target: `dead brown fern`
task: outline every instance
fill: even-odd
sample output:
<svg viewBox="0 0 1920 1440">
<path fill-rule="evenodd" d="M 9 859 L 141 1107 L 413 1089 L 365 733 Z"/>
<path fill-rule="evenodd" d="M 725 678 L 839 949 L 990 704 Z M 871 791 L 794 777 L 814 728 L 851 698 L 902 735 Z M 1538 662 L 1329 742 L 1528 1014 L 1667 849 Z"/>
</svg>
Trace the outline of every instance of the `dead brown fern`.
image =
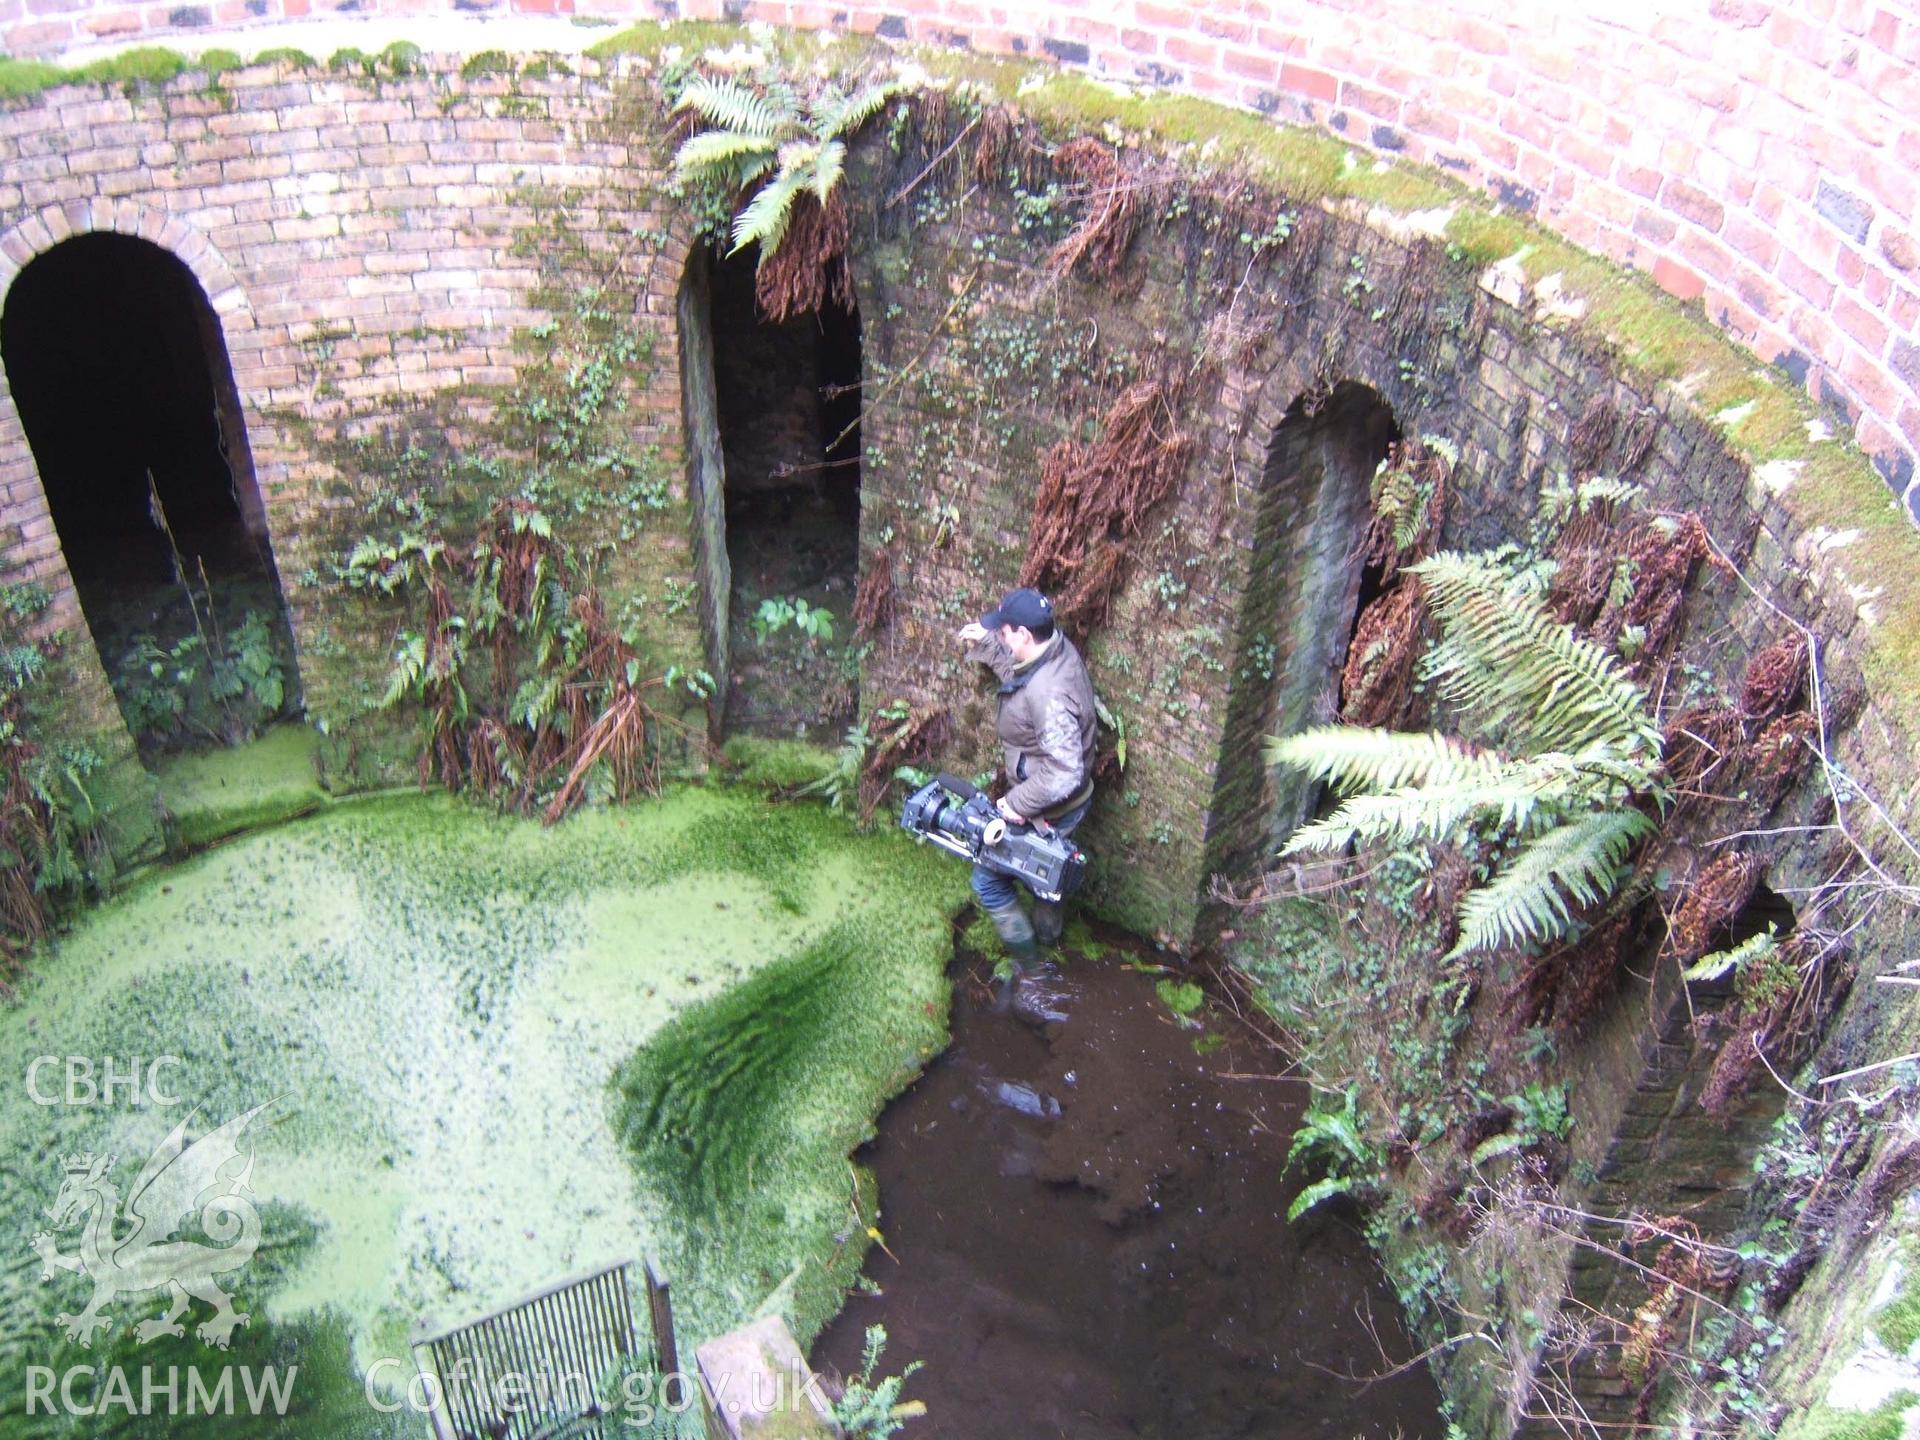
<svg viewBox="0 0 1920 1440">
<path fill-rule="evenodd" d="M 1714 700 L 1679 711 L 1665 726 L 1663 750 L 1667 772 L 1679 790 L 1719 794 L 1739 770 L 1745 744 L 1744 729 L 1738 715 L 1726 704 Z"/>
<path fill-rule="evenodd" d="M 1128 387 L 1105 413 L 1100 439 L 1088 447 L 1065 438 L 1046 453 L 1029 529 L 1029 547 L 1019 581 L 1053 595 L 1056 621 L 1077 638 L 1102 621 L 1123 577 L 1125 543 L 1137 534 L 1146 515 L 1174 491 L 1192 450 L 1192 438 L 1179 426 L 1174 410 L 1178 392 L 1157 380 L 1141 380 Z"/>
<path fill-rule="evenodd" d="M 892 550 L 882 547 L 871 554 L 861 574 L 854 601 L 853 618 L 857 634 L 870 637 L 889 626 L 894 615 L 895 587 Z"/>
<path fill-rule="evenodd" d="M 1682 964 L 1691 962 L 1706 954 L 1715 937 L 1726 929 L 1757 888 L 1763 867 L 1760 862 L 1740 850 L 1728 849 L 1702 867 L 1688 883 L 1685 894 L 1669 920 L 1669 947 Z"/>
<path fill-rule="evenodd" d="M 1403 577 L 1368 605 L 1358 618 L 1341 677 L 1341 718 L 1346 724 L 1394 728 L 1404 721 L 1411 702 L 1427 612 L 1423 589 L 1415 578 Z"/>
<path fill-rule="evenodd" d="M 1807 671 L 1807 650 L 1804 638 L 1797 633 L 1755 653 L 1749 662 L 1743 677 L 1740 709 L 1750 723 L 1761 724 L 1782 714 L 1804 694 Z"/>
<path fill-rule="evenodd" d="M 1005 105 L 994 105 L 982 113 L 979 118 L 971 166 L 973 178 L 979 183 L 990 183 L 996 179 L 1016 131 L 1015 118 L 1012 109 Z"/>
<path fill-rule="evenodd" d="M 1593 638 L 1605 647 L 1614 648 L 1625 629 L 1636 628 L 1640 635 L 1629 669 L 1638 676 L 1648 675 L 1664 660 L 1674 641 L 1693 575 L 1699 563 L 1715 554 L 1699 516 L 1689 513 L 1675 517 L 1658 517 L 1643 524 L 1627 539 L 1626 550 L 1632 584 L 1626 598 L 1610 600 L 1593 625 Z"/>
<path fill-rule="evenodd" d="M 1763 813 L 1772 810 L 1808 771 L 1817 753 L 1818 727 L 1814 715 L 1802 709 L 1768 721 L 1751 743 L 1749 750 L 1749 796 Z"/>
<path fill-rule="evenodd" d="M 802 192 L 793 203 L 786 231 L 777 250 L 758 265 L 755 282 L 756 302 L 766 320 L 774 324 L 819 311 L 829 298 L 846 311 L 854 308 L 854 293 L 847 261 L 850 221 L 844 196 L 836 186 L 824 207 L 811 191 Z"/>
<path fill-rule="evenodd" d="M 884 726 L 876 734 L 861 769 L 859 784 L 859 813 L 862 825 L 870 821 L 899 767 L 923 765 L 951 744 L 953 727 L 949 711 L 943 707 L 918 707 Z"/>
<path fill-rule="evenodd" d="M 1138 228 L 1139 187 L 1126 173 L 1113 149 L 1095 138 L 1083 137 L 1063 143 L 1054 155 L 1056 168 L 1069 179 L 1085 203 L 1085 213 L 1073 230 L 1054 246 L 1046 261 L 1048 271 L 1061 276 L 1078 269 L 1093 279 L 1110 279 L 1117 274 Z"/>
</svg>

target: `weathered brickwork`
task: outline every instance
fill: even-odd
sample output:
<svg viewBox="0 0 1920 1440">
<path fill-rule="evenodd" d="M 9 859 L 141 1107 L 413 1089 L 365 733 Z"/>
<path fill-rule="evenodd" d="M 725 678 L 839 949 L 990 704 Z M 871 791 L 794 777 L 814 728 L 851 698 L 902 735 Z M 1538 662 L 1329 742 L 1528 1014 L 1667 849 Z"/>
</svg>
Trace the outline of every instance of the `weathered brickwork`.
<svg viewBox="0 0 1920 1440">
<path fill-rule="evenodd" d="M 310 79 L 267 66 L 231 76 L 220 94 L 188 82 L 140 99 L 96 86 L 55 91 L 0 113 L 0 290 L 36 256 L 73 234 L 109 230 L 151 241 L 185 261 L 217 313 L 241 404 L 271 541 L 290 605 L 308 716 L 332 728 L 361 714 L 376 693 L 393 638 L 393 615 L 343 597 L 329 570 L 374 495 L 400 482 L 384 465 L 410 444 L 447 455 L 473 440 L 528 358 L 515 339 L 552 318 L 539 286 L 565 294 L 595 283 L 636 299 L 643 353 L 621 380 L 630 448 L 659 450 L 672 505 L 652 521 L 646 544 L 613 547 L 599 579 L 615 598 L 637 605 L 694 576 L 677 461 L 680 401 L 673 302 L 691 236 L 656 201 L 659 174 L 649 151 L 612 133 L 612 83 L 548 80 L 533 74 L 461 74 L 452 61 L 437 71 L 378 82 Z M 41 580 L 56 597 L 47 622 L 78 635 L 70 691 L 81 727 L 116 762 L 132 752 L 86 634 L 16 410 L 0 384 L 0 464 L 8 578 Z M 691 618 L 653 621 L 663 661 L 697 666 L 697 629 Z M 578 255 L 557 262 L 553 215 L 564 209 Z M 409 732 L 387 749 L 355 759 L 391 762 L 413 742 Z M 457 502 L 456 487 L 428 476 L 425 488 Z"/>
<path fill-rule="evenodd" d="M 1180 88 L 1291 121 L 1319 125 L 1376 154 L 1428 161 L 1486 188 L 1582 244 L 1647 271 L 1676 296 L 1700 299 L 1716 322 L 1844 412 L 1865 450 L 1920 517 L 1920 233 L 1914 221 L 1920 162 L 1920 23 L 1905 8 L 1872 0 L 1714 1 L 1704 11 L 1582 3 L 1539 13 L 1477 3 L 1434 6 L 1407 0 L 1282 4 L 1275 0 L 1126 0 L 1096 12 L 1074 2 L 1020 8 L 965 0 L 851 0 L 845 4 L 752 0 L 227 0 L 212 4 L 130 6 L 115 0 L 0 0 L 0 36 L 12 54 L 46 54 L 100 39 L 169 35 L 186 44 L 209 29 L 269 24 L 331 14 L 412 16 L 443 11 L 633 18 L 755 19 L 1040 58 L 1135 83 Z"/>
<path fill-rule="evenodd" d="M 1753 475 L 1679 388 L 1634 375 L 1592 334 L 1500 298 L 1500 279 L 1430 241 L 1397 238 L 1351 213 L 1233 187 L 1158 199 L 1115 278 L 1052 275 L 1045 256 L 1077 218 L 1037 158 L 975 172 L 948 130 L 867 133 L 848 172 L 865 349 L 861 553 L 893 557 L 895 613 L 862 664 L 866 712 L 898 700 L 950 706 L 960 735 L 947 767 L 991 766 L 992 689 L 962 659 L 952 633 L 1015 580 L 1024 559 L 1043 457 L 1061 440 L 1091 441 L 1112 398 L 1137 379 L 1159 378 L 1179 397 L 1161 421 L 1194 441 L 1173 493 L 1125 537 L 1125 581 L 1088 647 L 1097 688 L 1125 725 L 1129 763 L 1086 831 L 1100 907 L 1183 948 L 1218 928 L 1210 881 L 1242 878 L 1268 851 L 1285 803 L 1260 759 L 1264 735 L 1326 713 L 1353 600 L 1351 564 L 1367 467 L 1285 428 L 1288 415 L 1378 405 L 1402 435 L 1441 434 L 1461 451 L 1444 541 L 1467 548 L 1522 534 L 1550 475 L 1616 472 L 1645 486 L 1653 507 L 1695 511 L 1745 578 L 1707 571 L 1688 610 L 1685 657 L 1723 688 L 1792 615 L 1823 637 L 1828 675 L 1863 699 L 1833 752 L 1910 828 L 1920 807 L 1911 698 L 1860 685 L 1861 656 L 1914 617 L 1880 613 L 1870 577 L 1849 574 L 1847 535 L 1809 529 L 1784 500 L 1792 475 Z M 0 109 L 0 285 L 69 234 L 104 229 L 149 238 L 186 262 L 220 317 L 280 574 L 290 597 L 309 712 L 376 750 L 389 739 L 357 719 L 385 676 L 394 620 L 330 584 L 328 566 L 378 490 L 407 478 L 470 510 L 494 498 L 486 479 L 435 465 L 474 441 L 541 353 L 525 344 L 593 286 L 623 298 L 643 341 L 621 388 L 628 441 L 662 455 L 666 504 L 610 556 L 600 582 L 666 659 L 696 665 L 724 606 L 660 603 L 724 546 L 689 501 L 678 311 L 693 238 L 661 187 L 662 136 L 617 74 L 473 73 L 443 62 L 410 77 L 344 80 L 263 67 L 224 76 L 222 96 L 190 78 L 138 99 L 96 87 L 62 89 Z M 1753 1136 L 1706 1144 L 1692 1100 L 1709 1054 L 1627 1004 L 1567 1065 L 1605 1083 L 1578 1086 L 1580 1153 L 1606 1185 L 1671 1171 L 1682 1151 L 1733 1165 Z M 50 622 L 85 635 L 18 415 L 0 392 L 0 530 L 8 578 L 39 578 L 56 594 Z M 63 689 L 70 726 L 133 766 L 100 666 L 76 643 Z M 1782 890 L 1820 878 L 1805 841 L 1782 833 L 1764 851 Z M 1839 1037 L 1898 1033 L 1888 1002 L 1869 995 L 1843 1014 Z M 400 744 L 362 760 L 366 780 L 395 774 Z M 1283 244 L 1253 246 L 1283 206 L 1294 222 Z M 1618 1377 L 1593 1376 L 1594 1404 L 1618 1402 Z M 606 540 L 559 508 L 572 540 Z M 1782 813 L 1810 820 L 1810 794 Z"/>
</svg>

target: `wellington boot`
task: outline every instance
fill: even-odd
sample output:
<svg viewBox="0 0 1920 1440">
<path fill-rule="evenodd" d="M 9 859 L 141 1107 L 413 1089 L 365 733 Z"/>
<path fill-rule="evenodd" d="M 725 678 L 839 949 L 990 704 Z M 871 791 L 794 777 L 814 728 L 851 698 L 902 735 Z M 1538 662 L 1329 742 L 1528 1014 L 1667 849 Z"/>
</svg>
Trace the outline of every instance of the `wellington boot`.
<svg viewBox="0 0 1920 1440">
<path fill-rule="evenodd" d="M 1035 941 L 1035 929 L 1024 910 L 1015 902 L 1005 907 L 996 909 L 990 908 L 985 911 L 993 925 L 1002 947 L 1017 965 L 1033 966 L 1039 960 L 1039 951 Z"/>
<path fill-rule="evenodd" d="M 1031 922 L 1035 940 L 1042 948 L 1053 948 L 1059 944 L 1064 930 L 1064 901 L 1035 901 Z"/>
</svg>

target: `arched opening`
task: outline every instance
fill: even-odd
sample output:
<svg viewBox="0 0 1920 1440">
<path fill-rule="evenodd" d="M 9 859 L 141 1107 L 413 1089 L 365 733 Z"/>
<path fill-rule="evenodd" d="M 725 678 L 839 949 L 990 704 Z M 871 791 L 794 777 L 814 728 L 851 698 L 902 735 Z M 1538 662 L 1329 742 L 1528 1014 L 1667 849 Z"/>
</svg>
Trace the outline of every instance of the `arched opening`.
<svg viewBox="0 0 1920 1440">
<path fill-rule="evenodd" d="M 11 284 L 0 320 L 0 352 L 78 600 L 130 730 L 144 753 L 238 742 L 298 705 L 291 639 L 238 400 L 218 320 L 196 278 L 181 261 L 147 240 L 97 232 L 66 240 L 30 262 Z"/>
<path fill-rule="evenodd" d="M 775 325 L 761 316 L 754 294 L 757 249 L 721 258 L 703 249 L 692 258 L 680 298 L 683 378 L 698 558 L 705 582 L 708 659 L 725 692 L 715 727 L 835 741 L 857 708 L 857 664 L 849 647 L 859 557 L 861 328 L 858 311 L 826 301 L 819 310 Z"/>
<path fill-rule="evenodd" d="M 1310 814 L 1316 802 L 1314 788 L 1293 774 L 1268 772 L 1262 742 L 1267 735 L 1292 733 L 1335 718 L 1339 679 L 1357 616 L 1380 582 L 1363 564 L 1371 478 L 1400 433 L 1390 408 L 1375 390 L 1345 381 L 1313 402 L 1297 396 L 1275 429 L 1264 464 L 1248 585 L 1241 604 L 1221 763 L 1217 770 L 1208 841 L 1208 870 L 1222 875 L 1244 875 Z"/>
</svg>

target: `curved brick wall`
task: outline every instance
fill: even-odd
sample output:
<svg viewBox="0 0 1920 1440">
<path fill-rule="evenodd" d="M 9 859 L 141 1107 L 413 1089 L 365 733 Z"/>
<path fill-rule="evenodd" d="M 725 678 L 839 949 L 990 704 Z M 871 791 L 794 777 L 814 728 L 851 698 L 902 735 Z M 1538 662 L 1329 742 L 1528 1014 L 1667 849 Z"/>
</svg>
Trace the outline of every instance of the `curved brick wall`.
<svg viewBox="0 0 1920 1440">
<path fill-rule="evenodd" d="M 1577 242 L 1649 271 L 1676 296 L 1701 299 L 1714 320 L 1843 412 L 1880 471 L 1920 518 L 1920 241 L 1913 218 L 1920 179 L 1920 19 L 1905 7 L 1868 0 L 1710 0 L 1710 4 L 1568 0 L 1517 10 L 1476 0 L 1293 0 L 1125 0 L 1018 5 L 952 0 L 820 4 L 735 0 L 206 0 L 141 5 L 115 0 L 0 0 L 0 34 L 12 54 L 49 54 L 103 40 L 168 35 L 187 43 L 220 28 L 267 25 L 314 15 L 547 14 L 640 18 L 747 18 L 808 27 L 838 27 L 984 51 L 1040 55 L 1102 75 L 1176 87 L 1336 131 L 1356 144 L 1437 164 L 1539 216 Z"/>
</svg>

